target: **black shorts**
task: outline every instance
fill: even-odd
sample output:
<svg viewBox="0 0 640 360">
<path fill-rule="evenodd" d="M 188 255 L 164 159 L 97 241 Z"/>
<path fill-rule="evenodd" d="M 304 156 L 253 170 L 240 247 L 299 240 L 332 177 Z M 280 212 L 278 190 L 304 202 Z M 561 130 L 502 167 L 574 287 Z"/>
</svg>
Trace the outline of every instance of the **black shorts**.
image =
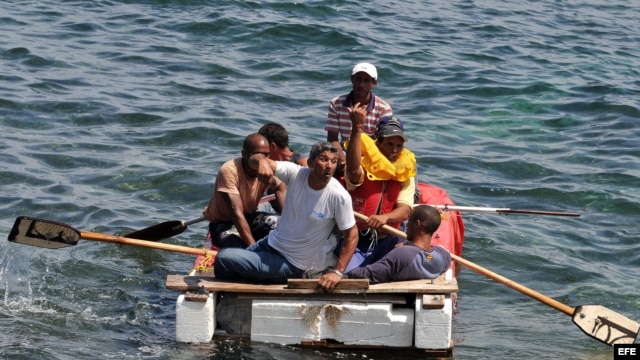
<svg viewBox="0 0 640 360">
<path fill-rule="evenodd" d="M 221 222 L 213 223 L 213 222 L 209 224 L 209 231 L 211 235 L 213 245 L 219 248 L 235 247 L 240 248 L 245 248 L 248 246 L 237 233 L 237 231 L 231 230 L 233 226 L 233 222 Z M 251 229 L 253 237 L 256 242 L 268 235 L 270 231 L 276 228 L 278 224 L 280 216 L 272 213 L 260 212 L 255 212 L 255 213 L 244 215 Z"/>
</svg>

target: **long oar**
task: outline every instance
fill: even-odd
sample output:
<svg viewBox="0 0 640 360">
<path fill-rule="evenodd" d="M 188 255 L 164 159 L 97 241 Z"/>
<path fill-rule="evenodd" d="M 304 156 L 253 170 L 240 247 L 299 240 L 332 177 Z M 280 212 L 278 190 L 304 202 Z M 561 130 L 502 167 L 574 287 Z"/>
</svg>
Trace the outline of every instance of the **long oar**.
<svg viewBox="0 0 640 360">
<path fill-rule="evenodd" d="M 167 221 L 130 233 L 125 236 L 130 238 L 153 241 L 159 241 L 179 234 L 185 231 L 188 227 L 188 226 L 205 220 L 204 215 L 196 219 L 188 221 L 183 221 L 175 220 Z M 260 199 L 260 203 L 264 203 L 275 199 L 275 194 L 269 194 L 264 196 Z"/>
<path fill-rule="evenodd" d="M 125 236 L 130 238 L 153 241 L 159 241 L 179 234 L 185 231 L 188 227 L 188 226 L 205 220 L 204 216 L 188 221 L 173 220 L 164 222 L 130 233 Z"/>
<path fill-rule="evenodd" d="M 501 208 L 479 207 L 460 206 L 448 205 L 434 205 L 430 204 L 428 205 L 442 210 L 461 211 L 488 212 L 492 212 L 504 214 L 516 213 L 525 214 L 545 215 L 556 216 L 579 217 L 580 213 L 568 212 L 542 211 L 538 210 L 527 210 L 519 209 Z"/>
<path fill-rule="evenodd" d="M 80 239 L 122 244 L 169 251 L 193 255 L 215 255 L 217 252 L 209 250 L 155 242 L 97 233 L 77 230 L 69 225 L 59 222 L 23 216 L 17 218 L 7 240 L 18 243 L 45 248 L 61 248 L 76 245 Z"/>
<path fill-rule="evenodd" d="M 575 308 L 564 304 L 533 290 L 469 261 L 462 258 L 452 253 L 451 256 L 454 261 L 476 272 L 514 289 L 572 317 L 574 322 L 584 333 L 593 338 L 603 342 L 609 345 L 620 344 L 633 344 L 640 330 L 640 324 L 620 314 L 599 305 L 582 305 Z M 389 226 L 385 225 L 384 229 L 388 232 L 400 237 L 407 238 L 405 233 Z M 366 221 L 368 217 L 356 212 L 355 214 L 356 218 Z"/>
</svg>

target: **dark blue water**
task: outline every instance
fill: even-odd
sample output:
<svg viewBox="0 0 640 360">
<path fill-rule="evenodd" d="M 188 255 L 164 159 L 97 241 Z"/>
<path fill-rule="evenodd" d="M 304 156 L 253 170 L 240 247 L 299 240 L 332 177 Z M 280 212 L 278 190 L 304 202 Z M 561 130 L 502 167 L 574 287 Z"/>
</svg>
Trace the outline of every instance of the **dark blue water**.
<svg viewBox="0 0 640 360">
<path fill-rule="evenodd" d="M 358 2 L 354 1 L 260 2 L 165 0 L 129 1 L 3 1 L 0 7 L 0 233 L 5 240 L 16 216 L 27 215 L 65 222 L 81 230 L 118 235 L 167 220 L 189 220 L 199 216 L 210 195 L 218 166 L 239 154 L 243 138 L 268 121 L 282 122 L 290 132 L 293 147 L 300 150 L 325 137 L 323 127 L 330 98 L 349 91 L 350 68 L 360 60 L 376 63 L 379 73 L 378 95 L 390 102 L 405 124 L 420 167 L 419 179 L 445 188 L 457 205 L 580 212 L 581 218 L 463 213 L 467 225 L 463 257 L 568 305 L 598 304 L 640 321 L 639 277 L 640 139 L 640 5 L 630 1 L 404 1 Z M 10 359 L 357 359 L 364 355 L 341 352 L 327 353 L 277 346 L 219 341 L 197 346 L 175 343 L 175 300 L 179 293 L 165 289 L 166 274 L 187 273 L 194 259 L 188 255 L 87 241 L 63 250 L 42 249 L 1 241 L 0 253 L 0 357 Z M 458 277 L 460 292 L 454 323 L 455 359 L 612 359 L 614 350 L 583 334 L 566 315 L 467 269 Z M 201 247 L 207 227 L 202 223 L 165 242 Z M 389 353 L 365 354 L 367 358 L 389 359 L 402 357 Z"/>
</svg>

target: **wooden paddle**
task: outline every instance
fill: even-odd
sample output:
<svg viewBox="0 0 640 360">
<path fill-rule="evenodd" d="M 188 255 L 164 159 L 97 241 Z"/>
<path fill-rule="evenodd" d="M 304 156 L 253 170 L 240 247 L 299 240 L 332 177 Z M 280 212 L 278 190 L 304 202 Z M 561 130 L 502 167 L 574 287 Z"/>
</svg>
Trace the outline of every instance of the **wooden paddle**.
<svg viewBox="0 0 640 360">
<path fill-rule="evenodd" d="M 490 212 L 494 212 L 504 214 L 515 213 L 526 214 L 545 215 L 556 216 L 579 217 L 580 213 L 568 212 L 542 211 L 540 210 L 525 210 L 519 209 L 501 208 L 479 207 L 460 206 L 448 205 L 434 205 L 430 204 L 428 205 L 442 210 L 461 211 Z"/>
<path fill-rule="evenodd" d="M 574 322 L 584 333 L 593 338 L 609 345 L 620 344 L 633 344 L 640 330 L 640 324 L 626 317 L 604 307 L 599 305 L 582 305 L 575 308 L 571 307 L 524 286 L 498 274 L 476 264 L 451 253 L 452 259 L 458 263 L 478 273 L 505 285 L 568 315 L 572 317 Z M 406 233 L 386 225 L 383 227 L 385 231 L 392 234 L 406 239 Z M 368 217 L 362 214 L 355 212 L 355 217 L 366 222 Z"/>
<path fill-rule="evenodd" d="M 194 248 L 182 246 L 116 236 L 78 230 L 66 224 L 58 222 L 23 216 L 17 218 L 7 240 L 18 243 L 45 248 L 59 248 L 73 246 L 81 239 L 121 244 L 169 251 L 193 255 L 214 255 L 218 252 L 199 248 Z"/>
</svg>

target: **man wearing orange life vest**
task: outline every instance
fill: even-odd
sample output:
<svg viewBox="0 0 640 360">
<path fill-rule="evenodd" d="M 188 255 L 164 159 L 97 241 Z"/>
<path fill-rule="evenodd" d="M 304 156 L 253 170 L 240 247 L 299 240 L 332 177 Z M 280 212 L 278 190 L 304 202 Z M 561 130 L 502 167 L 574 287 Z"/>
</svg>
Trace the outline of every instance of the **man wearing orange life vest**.
<svg viewBox="0 0 640 360">
<path fill-rule="evenodd" d="M 377 261 L 394 248 L 397 243 L 402 241 L 398 237 L 386 234 L 381 229 L 384 224 L 397 228 L 410 216 L 414 204 L 415 182 L 415 155 L 403 147 L 407 139 L 404 134 L 402 122 L 395 116 L 386 116 L 382 118 L 375 131 L 375 143 L 368 135 L 364 134 L 362 128 L 366 115 L 366 105 L 357 104 L 349 110 L 352 125 L 350 141 L 347 145 L 344 185 L 351 194 L 354 210 L 369 217 L 367 222 L 358 221 L 359 237 L 358 249 L 346 271 Z"/>
</svg>

